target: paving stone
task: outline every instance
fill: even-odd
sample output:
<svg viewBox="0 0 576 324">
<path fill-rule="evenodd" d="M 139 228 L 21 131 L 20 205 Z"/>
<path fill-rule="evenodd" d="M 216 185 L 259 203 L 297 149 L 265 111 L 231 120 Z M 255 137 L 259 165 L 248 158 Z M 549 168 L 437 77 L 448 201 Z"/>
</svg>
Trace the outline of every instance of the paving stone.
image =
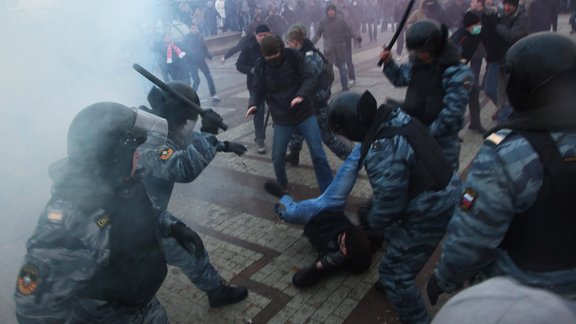
<svg viewBox="0 0 576 324">
<path fill-rule="evenodd" d="M 352 311 L 356 306 L 358 302 L 359 301 L 349 298 L 345 298 L 338 306 L 333 313 L 334 315 L 339 317 L 342 318 L 346 318 Z"/>
<path fill-rule="evenodd" d="M 289 318 L 289 322 L 294 323 L 303 323 L 314 313 L 316 309 L 312 306 L 305 304 L 298 309 L 296 313 L 292 315 L 293 316 Z"/>
</svg>

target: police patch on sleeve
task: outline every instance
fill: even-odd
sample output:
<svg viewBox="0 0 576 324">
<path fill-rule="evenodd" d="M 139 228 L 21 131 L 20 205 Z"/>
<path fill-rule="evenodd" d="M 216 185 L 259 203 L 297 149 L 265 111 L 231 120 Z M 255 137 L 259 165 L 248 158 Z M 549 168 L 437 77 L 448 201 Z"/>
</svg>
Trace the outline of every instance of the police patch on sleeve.
<svg viewBox="0 0 576 324">
<path fill-rule="evenodd" d="M 17 288 L 19 292 L 23 295 L 29 295 L 33 293 L 36 289 L 38 285 L 39 273 L 37 268 L 31 264 L 25 264 L 21 269 L 17 281 Z"/>
<path fill-rule="evenodd" d="M 173 153 L 173 149 L 169 147 L 165 146 L 159 150 L 159 155 L 160 159 L 165 161 L 169 159 L 172 155 Z"/>
<path fill-rule="evenodd" d="M 96 224 L 99 228 L 103 228 L 109 224 L 110 222 L 110 217 L 107 215 L 103 215 L 99 217 L 95 220 Z"/>
<path fill-rule="evenodd" d="M 61 211 L 50 211 L 49 213 L 48 211 L 47 217 L 48 221 L 52 223 L 61 223 L 63 218 L 63 215 Z"/>
<path fill-rule="evenodd" d="M 470 210 L 473 206 L 478 196 L 478 195 L 475 191 L 470 188 L 466 188 L 463 194 L 462 193 L 460 208 L 465 211 L 466 211 Z"/>
</svg>

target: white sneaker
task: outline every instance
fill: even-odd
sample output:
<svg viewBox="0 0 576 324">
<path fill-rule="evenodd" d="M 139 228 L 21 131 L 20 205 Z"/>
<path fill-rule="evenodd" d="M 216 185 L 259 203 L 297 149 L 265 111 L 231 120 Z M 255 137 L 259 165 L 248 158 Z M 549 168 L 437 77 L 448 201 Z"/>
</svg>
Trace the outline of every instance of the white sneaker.
<svg viewBox="0 0 576 324">
<path fill-rule="evenodd" d="M 355 84 L 355 79 L 349 79 L 348 82 L 348 87 L 350 88 L 354 86 Z"/>
<path fill-rule="evenodd" d="M 212 102 L 220 102 L 221 100 L 217 95 L 213 95 L 215 96 L 212 96 Z"/>
</svg>

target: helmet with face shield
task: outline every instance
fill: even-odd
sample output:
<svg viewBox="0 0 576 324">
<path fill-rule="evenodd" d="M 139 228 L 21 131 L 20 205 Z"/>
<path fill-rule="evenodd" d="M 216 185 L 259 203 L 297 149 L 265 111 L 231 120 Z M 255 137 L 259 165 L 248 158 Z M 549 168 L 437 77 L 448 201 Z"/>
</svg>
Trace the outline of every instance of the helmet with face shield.
<svg viewBox="0 0 576 324">
<path fill-rule="evenodd" d="M 154 139 L 166 138 L 168 129 L 166 120 L 144 111 L 111 102 L 101 102 L 86 107 L 76 116 L 69 127 L 68 136 L 68 164 L 82 170 L 87 171 L 108 181 L 120 181 L 131 174 L 133 167 L 133 157 L 137 147 L 146 141 L 150 132 L 155 134 Z"/>
</svg>

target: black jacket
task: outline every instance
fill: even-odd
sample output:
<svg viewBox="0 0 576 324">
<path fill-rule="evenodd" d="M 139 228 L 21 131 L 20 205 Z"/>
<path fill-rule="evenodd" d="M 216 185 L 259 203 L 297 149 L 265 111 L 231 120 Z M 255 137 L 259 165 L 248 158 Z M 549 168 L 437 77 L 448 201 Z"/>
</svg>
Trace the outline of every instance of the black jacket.
<svg viewBox="0 0 576 324">
<path fill-rule="evenodd" d="M 252 86 L 249 87 L 250 93 L 249 106 L 259 106 L 262 100 L 266 100 L 271 112 L 274 124 L 285 126 L 295 126 L 314 114 L 311 102 L 311 97 L 316 85 L 317 79 L 311 67 L 304 62 L 304 58 L 296 49 L 282 49 L 282 58 L 281 63 L 277 66 L 270 66 L 262 57 L 256 62 L 254 76 Z M 294 107 L 290 107 L 291 100 L 299 96 L 305 100 Z"/>
<path fill-rule="evenodd" d="M 186 58 L 188 58 L 189 62 L 194 63 L 202 61 L 206 59 L 212 59 L 212 56 L 207 47 L 203 37 L 200 33 L 195 34 L 189 33 L 183 38 L 182 42 L 184 49 L 187 53 Z"/>
<path fill-rule="evenodd" d="M 506 52 L 512 45 L 522 38 L 528 35 L 530 31 L 530 19 L 521 6 L 515 13 L 509 16 L 498 16 L 495 14 L 486 14 L 482 16 L 482 32 L 481 34 L 486 51 L 486 60 L 488 63 L 497 62 L 502 62 Z"/>
<path fill-rule="evenodd" d="M 256 36 L 245 36 L 250 38 L 246 40 L 240 53 L 236 63 L 236 67 L 238 71 L 242 73 L 247 75 L 247 86 L 248 90 L 252 86 L 253 80 L 252 68 L 254 67 L 256 62 L 261 56 L 261 52 L 260 47 L 255 37 Z"/>
</svg>

